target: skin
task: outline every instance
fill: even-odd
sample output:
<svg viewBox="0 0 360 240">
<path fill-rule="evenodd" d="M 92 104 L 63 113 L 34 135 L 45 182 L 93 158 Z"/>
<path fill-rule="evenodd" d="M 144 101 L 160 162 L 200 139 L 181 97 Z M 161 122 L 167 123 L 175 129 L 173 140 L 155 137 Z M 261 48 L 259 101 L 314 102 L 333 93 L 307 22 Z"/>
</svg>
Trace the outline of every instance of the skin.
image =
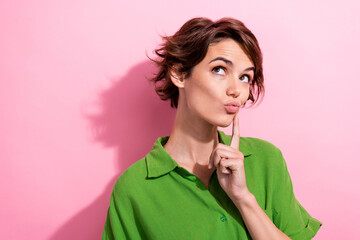
<svg viewBox="0 0 360 240">
<path fill-rule="evenodd" d="M 237 42 L 229 39 L 209 46 L 208 51 L 204 59 L 198 64 L 194 68 L 190 77 L 186 78 L 173 71 L 171 75 L 173 83 L 179 88 L 179 98 L 176 116 L 172 131 L 169 139 L 164 148 L 179 164 L 196 175 L 208 186 L 209 179 L 214 168 L 208 169 L 209 158 L 213 150 L 218 143 L 217 132 L 217 126 L 225 127 L 230 125 L 234 118 L 234 114 L 228 114 L 223 105 L 234 100 L 242 106 L 247 101 L 249 94 L 249 84 L 247 81 L 253 78 L 253 70 L 243 71 L 246 69 L 254 66 L 251 61 L 242 50 Z M 232 66 L 221 60 L 211 61 L 219 57 L 232 61 Z"/>
<path fill-rule="evenodd" d="M 171 80 L 179 88 L 179 98 L 177 111 L 174 124 L 169 139 L 164 148 L 177 163 L 199 177 L 207 187 L 212 173 L 217 167 L 217 174 L 220 185 L 238 208 L 253 239 L 290 239 L 277 228 L 258 205 L 255 198 L 247 188 L 244 167 L 244 156 L 239 150 L 240 133 L 239 126 L 239 113 L 228 113 L 223 104 L 235 101 L 241 105 L 245 104 L 249 96 L 249 83 L 253 78 L 255 72 L 251 69 L 255 66 L 242 49 L 240 44 L 231 39 L 226 39 L 209 46 L 208 51 L 204 59 L 194 67 L 191 76 L 187 78 L 173 70 L 171 74 Z M 217 126 L 225 127 L 233 123 L 232 139 L 230 146 L 219 143 L 217 133 Z"/>
</svg>

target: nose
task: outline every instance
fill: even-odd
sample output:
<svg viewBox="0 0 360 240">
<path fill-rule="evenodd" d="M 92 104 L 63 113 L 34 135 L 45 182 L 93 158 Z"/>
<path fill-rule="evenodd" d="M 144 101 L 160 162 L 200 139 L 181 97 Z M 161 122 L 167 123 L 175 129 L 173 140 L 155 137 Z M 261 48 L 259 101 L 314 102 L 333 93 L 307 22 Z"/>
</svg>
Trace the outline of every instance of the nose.
<svg viewBox="0 0 360 240">
<path fill-rule="evenodd" d="M 240 85 L 240 81 L 239 79 L 235 79 L 235 81 L 233 80 L 231 80 L 231 82 L 228 87 L 226 91 L 226 94 L 229 96 L 231 96 L 235 98 L 239 97 L 241 90 L 240 91 L 241 86 Z"/>
</svg>

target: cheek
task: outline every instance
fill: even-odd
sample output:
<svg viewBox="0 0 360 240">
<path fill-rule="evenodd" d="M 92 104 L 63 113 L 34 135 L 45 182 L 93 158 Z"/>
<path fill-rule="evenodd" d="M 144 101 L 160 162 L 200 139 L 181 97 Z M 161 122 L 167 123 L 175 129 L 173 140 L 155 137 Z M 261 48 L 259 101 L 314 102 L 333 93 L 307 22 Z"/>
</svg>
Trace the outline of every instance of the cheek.
<svg viewBox="0 0 360 240">
<path fill-rule="evenodd" d="M 219 104 L 217 103 L 221 102 L 222 96 L 222 89 L 220 85 L 218 84 L 213 83 L 209 82 L 211 83 L 201 84 L 203 85 L 199 86 L 199 96 L 201 96 L 202 100 L 202 102 L 206 103 L 208 108 L 212 106 L 214 106 L 214 104 Z"/>
<path fill-rule="evenodd" d="M 213 89 L 206 86 L 198 86 L 192 88 L 188 95 L 189 96 L 188 100 L 190 105 L 207 108 L 209 111 L 211 106 L 213 106 L 218 102 L 220 98 L 218 93 Z"/>
<path fill-rule="evenodd" d="M 244 105 L 245 103 L 248 99 L 250 95 L 250 86 L 248 86 L 242 90 L 241 95 L 242 93 L 241 99 L 241 101 Z"/>
<path fill-rule="evenodd" d="M 209 104 L 209 102 L 219 99 L 220 94 L 220 90 L 219 88 L 211 78 L 212 77 L 205 74 L 194 74 L 193 78 L 190 81 L 188 87 L 187 85 L 186 93 L 189 103 L 194 104 Z"/>
</svg>

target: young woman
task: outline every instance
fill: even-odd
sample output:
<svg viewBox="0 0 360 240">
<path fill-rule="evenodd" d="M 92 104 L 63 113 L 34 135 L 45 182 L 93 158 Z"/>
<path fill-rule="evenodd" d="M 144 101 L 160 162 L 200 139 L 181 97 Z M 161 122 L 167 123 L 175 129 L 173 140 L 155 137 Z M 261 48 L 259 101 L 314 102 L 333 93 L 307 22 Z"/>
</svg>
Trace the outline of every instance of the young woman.
<svg viewBox="0 0 360 240">
<path fill-rule="evenodd" d="M 102 239 L 268 239 L 312 239 L 323 223 L 311 217 L 295 198 L 290 177 L 284 160 L 280 150 L 270 143 L 256 138 L 240 137 L 239 118 L 239 109 L 247 103 L 254 104 L 264 91 L 263 82 L 262 55 L 256 38 L 242 22 L 231 18 L 224 18 L 214 22 L 205 18 L 194 18 L 185 23 L 173 36 L 165 37 L 163 45 L 157 50 L 159 70 L 156 76 L 152 79 L 155 83 L 155 89 L 162 100 L 171 100 L 171 106 L 177 108 L 175 120 L 170 136 L 159 137 L 149 153 L 130 167 L 120 176 L 113 189 Z M 233 125 L 233 131 L 231 136 L 217 130 L 218 126 L 224 127 Z"/>
</svg>

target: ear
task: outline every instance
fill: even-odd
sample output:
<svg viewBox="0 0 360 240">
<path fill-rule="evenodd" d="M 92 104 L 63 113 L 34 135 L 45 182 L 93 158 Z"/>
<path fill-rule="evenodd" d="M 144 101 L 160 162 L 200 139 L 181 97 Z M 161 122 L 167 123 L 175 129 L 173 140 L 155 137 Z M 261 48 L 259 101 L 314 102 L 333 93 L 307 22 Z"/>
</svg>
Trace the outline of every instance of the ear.
<svg viewBox="0 0 360 240">
<path fill-rule="evenodd" d="M 182 65 L 180 64 L 174 64 L 170 69 L 170 78 L 174 85 L 178 87 L 179 88 L 184 88 L 185 83 L 184 79 L 185 77 L 185 73 L 180 73 L 179 70 L 180 69 Z"/>
</svg>

